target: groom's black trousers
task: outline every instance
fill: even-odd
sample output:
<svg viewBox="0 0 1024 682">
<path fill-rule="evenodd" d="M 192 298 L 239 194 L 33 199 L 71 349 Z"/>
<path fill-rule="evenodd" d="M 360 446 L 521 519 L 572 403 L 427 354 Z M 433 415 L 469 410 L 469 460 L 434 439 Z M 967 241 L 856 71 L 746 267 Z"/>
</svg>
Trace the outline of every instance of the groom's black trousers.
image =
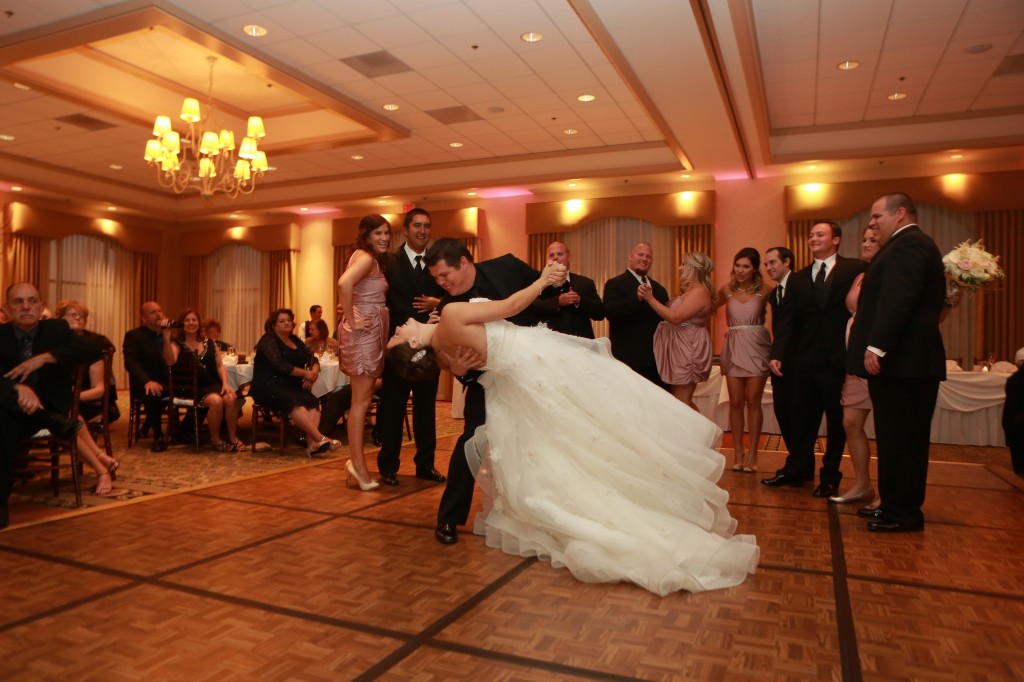
<svg viewBox="0 0 1024 682">
<path fill-rule="evenodd" d="M 477 428 L 485 423 L 486 418 L 484 389 L 474 380 L 466 386 L 464 413 L 464 429 L 452 452 L 447 477 L 447 483 L 438 510 L 438 525 L 448 524 L 463 525 L 467 522 L 472 503 L 475 481 L 465 457 L 465 444 L 474 434 Z"/>
</svg>

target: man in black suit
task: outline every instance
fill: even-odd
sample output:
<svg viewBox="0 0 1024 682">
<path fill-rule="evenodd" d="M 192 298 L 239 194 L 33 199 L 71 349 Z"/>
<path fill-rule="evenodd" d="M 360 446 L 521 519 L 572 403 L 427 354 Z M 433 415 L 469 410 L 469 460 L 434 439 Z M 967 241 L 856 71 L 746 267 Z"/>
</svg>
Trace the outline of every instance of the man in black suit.
<svg viewBox="0 0 1024 682">
<path fill-rule="evenodd" d="M 653 349 L 653 337 L 661 318 L 638 293 L 639 285 L 649 283 L 652 287 L 654 298 L 663 304 L 668 304 L 668 294 L 664 287 L 647 276 L 654 259 L 651 244 L 642 242 L 635 245 L 629 254 L 629 264 L 626 272 L 608 280 L 605 284 L 603 295 L 606 315 L 609 322 L 609 336 L 613 356 L 655 384 L 667 389 L 658 372 Z"/>
<path fill-rule="evenodd" d="M 867 377 L 874 413 L 877 450 L 880 503 L 878 510 L 861 509 L 857 513 L 875 519 L 868 523 L 869 530 L 879 532 L 906 532 L 923 530 L 924 518 L 921 509 L 925 499 L 931 424 L 940 382 L 946 378 L 945 352 L 938 324 L 946 303 L 944 267 L 937 246 L 916 224 L 916 208 L 907 194 L 895 193 L 880 197 L 872 206 L 869 226 L 878 230 L 881 247 L 863 279 L 856 318 L 851 330 L 847 360 L 849 373 Z"/>
<path fill-rule="evenodd" d="M 789 248 L 782 246 L 769 248 L 764 255 L 763 264 L 768 275 L 777 285 L 770 295 L 769 302 L 772 313 L 772 334 L 777 336 L 779 324 L 783 309 L 788 302 L 786 295 L 792 270 L 794 255 Z M 793 445 L 792 412 L 792 377 L 773 374 L 771 378 L 772 386 L 773 409 L 783 440 L 788 450 Z M 789 356 L 782 359 L 783 366 L 792 366 L 794 358 L 791 351 Z"/>
<path fill-rule="evenodd" d="M 524 262 L 509 254 L 476 264 L 466 247 L 460 241 L 445 238 L 437 241 L 428 249 L 425 259 L 430 273 L 445 293 L 440 302 L 438 311 L 451 302 L 468 301 L 472 298 L 482 297 L 494 300 L 501 300 L 535 282 L 540 274 Z M 474 479 L 465 456 L 465 443 L 486 420 L 484 391 L 477 379 L 482 373 L 475 368 L 458 375 L 459 369 L 453 364 L 451 370 L 465 387 L 464 429 L 455 446 L 450 459 L 447 484 L 440 502 L 435 537 L 442 545 L 458 542 L 457 526 L 467 522 L 472 502 Z M 507 320 L 526 327 L 537 323 L 536 315 L 528 309 Z"/>
<path fill-rule="evenodd" d="M 4 444 L 0 452 L 0 523 L 7 518 L 7 503 L 12 486 L 14 446 L 18 440 L 44 428 L 60 435 L 71 435 L 83 426 L 81 422 L 68 416 L 72 403 L 74 379 L 73 370 L 80 365 L 93 363 L 101 357 L 100 347 L 91 339 L 75 334 L 64 319 L 40 319 L 44 307 L 37 288 L 29 283 L 16 283 L 7 288 L 6 295 L 6 312 L 11 322 L 0 324 L 0 373 L 6 381 L 0 387 L 0 410 L 7 413 L 8 423 L 4 423 Z"/>
<path fill-rule="evenodd" d="M 1002 420 L 1006 443 L 1010 451 L 1012 468 L 1016 474 L 1024 476 L 1024 347 L 1017 350 L 1015 357 L 1017 371 L 1008 378 L 1005 387 L 1005 399 Z"/>
<path fill-rule="evenodd" d="M 123 344 L 124 363 L 129 375 L 131 398 L 142 400 L 145 416 L 143 431 L 152 429 L 154 436 L 150 451 L 161 452 L 168 448 L 162 432 L 161 416 L 165 408 L 164 394 L 167 390 L 168 368 L 163 356 L 163 337 L 161 329 L 167 322 L 160 305 L 154 301 L 147 301 L 141 307 L 141 325 L 125 333 Z"/>
<path fill-rule="evenodd" d="M 827 443 L 821 466 L 819 483 L 812 496 L 822 498 L 837 495 L 842 474 L 839 469 L 846 440 L 840 398 L 846 372 L 846 327 L 850 314 L 844 302 L 856 276 L 865 270 L 867 263 L 858 259 L 844 259 L 837 254 L 841 236 L 841 226 L 831 221 L 821 221 L 812 226 L 807 240 L 815 262 L 791 276 L 785 296 L 787 300 L 779 320 L 773 323 L 775 334 L 770 354 L 769 366 L 775 376 L 789 376 L 793 379 L 792 420 L 793 437 L 785 464 L 774 477 L 761 480 L 767 486 L 800 486 L 806 480 L 814 480 L 814 447 L 823 413 L 826 419 Z"/>
<path fill-rule="evenodd" d="M 400 377 L 386 361 L 382 375 L 381 402 L 377 410 L 380 439 L 383 443 L 376 459 L 382 484 L 395 486 L 399 484 L 397 473 L 399 467 L 403 425 L 407 402 L 411 391 L 413 404 L 413 426 L 416 449 L 414 460 L 417 477 L 436 482 L 445 482 L 446 478 L 435 469 L 436 430 L 435 411 L 439 379 L 412 382 Z M 395 328 L 411 318 L 425 324 L 445 293 L 431 277 L 423 260 L 431 234 L 431 216 L 425 209 L 415 208 L 406 213 L 404 220 L 406 239 L 389 261 L 385 275 L 388 283 L 387 302 L 390 322 L 388 337 L 393 336 Z"/>
<path fill-rule="evenodd" d="M 545 288 L 532 307 L 538 316 L 549 328 L 562 333 L 593 339 L 594 335 L 591 320 L 603 320 L 605 315 L 603 302 L 597 292 L 595 283 L 591 279 L 569 271 L 566 280 L 561 287 L 550 286 Z M 551 243 L 547 249 L 547 259 L 564 265 L 568 272 L 571 262 L 571 253 L 566 245 L 557 241 Z"/>
</svg>

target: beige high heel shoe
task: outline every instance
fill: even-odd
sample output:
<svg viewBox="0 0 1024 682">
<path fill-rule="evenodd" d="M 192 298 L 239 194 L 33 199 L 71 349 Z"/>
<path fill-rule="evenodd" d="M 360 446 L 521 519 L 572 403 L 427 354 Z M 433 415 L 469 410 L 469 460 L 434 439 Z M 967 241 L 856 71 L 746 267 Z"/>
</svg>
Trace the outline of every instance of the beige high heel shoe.
<svg viewBox="0 0 1024 682">
<path fill-rule="evenodd" d="M 346 469 L 347 473 L 346 480 L 346 486 L 351 489 L 352 485 L 352 480 L 354 479 L 362 491 L 368 491 L 377 489 L 381 486 L 379 482 L 371 479 L 365 482 L 359 477 L 352 464 L 351 460 L 346 461 Z"/>
</svg>

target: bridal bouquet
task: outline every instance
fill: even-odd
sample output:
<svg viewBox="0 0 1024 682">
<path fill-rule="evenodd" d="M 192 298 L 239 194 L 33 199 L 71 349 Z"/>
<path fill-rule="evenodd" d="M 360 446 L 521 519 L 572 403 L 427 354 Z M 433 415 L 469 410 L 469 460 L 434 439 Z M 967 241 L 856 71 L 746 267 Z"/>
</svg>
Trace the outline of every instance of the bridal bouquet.
<svg viewBox="0 0 1024 682">
<path fill-rule="evenodd" d="M 998 264 L 998 257 L 984 250 L 981 239 L 973 243 L 968 240 L 961 243 L 942 258 L 951 296 L 958 289 L 965 289 L 969 291 L 974 291 L 1004 277 L 1004 273 Z"/>
</svg>

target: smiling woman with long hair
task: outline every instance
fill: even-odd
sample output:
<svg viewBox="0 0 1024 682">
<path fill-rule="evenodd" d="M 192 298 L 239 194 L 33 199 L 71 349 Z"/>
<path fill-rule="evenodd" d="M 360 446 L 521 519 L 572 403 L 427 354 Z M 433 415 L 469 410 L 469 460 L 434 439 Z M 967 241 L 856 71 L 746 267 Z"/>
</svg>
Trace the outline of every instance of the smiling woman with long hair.
<svg viewBox="0 0 1024 682">
<path fill-rule="evenodd" d="M 347 474 L 356 480 L 361 490 L 372 490 L 379 487 L 379 483 L 371 479 L 366 464 L 363 450 L 366 412 L 371 401 L 376 380 L 383 372 L 385 347 L 389 322 L 386 304 L 387 283 L 384 274 L 391 231 L 389 222 L 380 215 L 372 214 L 361 219 L 355 250 L 339 280 L 340 302 L 342 317 L 338 332 L 341 367 L 351 380 L 352 398 L 347 424 L 350 458 L 346 466 Z"/>
</svg>

